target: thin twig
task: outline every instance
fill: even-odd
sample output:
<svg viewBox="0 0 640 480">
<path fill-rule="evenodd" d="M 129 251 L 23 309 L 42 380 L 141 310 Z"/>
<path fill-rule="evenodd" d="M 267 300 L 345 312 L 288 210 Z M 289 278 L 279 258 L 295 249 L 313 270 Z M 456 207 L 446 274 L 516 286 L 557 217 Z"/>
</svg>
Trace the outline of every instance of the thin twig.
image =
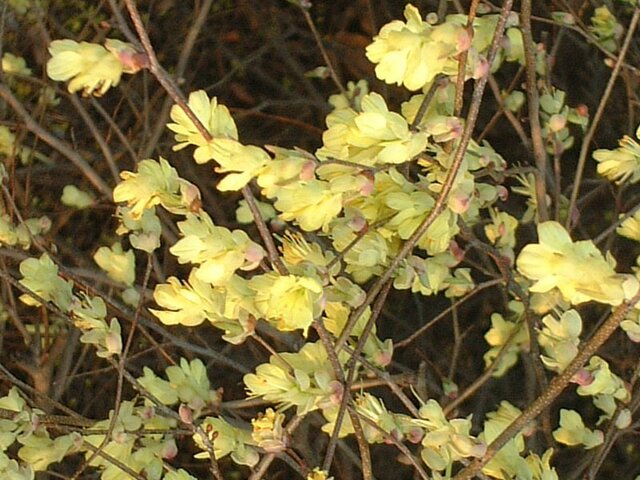
<svg viewBox="0 0 640 480">
<path fill-rule="evenodd" d="M 359 417 L 368 425 L 375 430 L 385 435 L 385 441 L 387 441 L 394 444 L 398 449 L 406 458 L 411 464 L 420 478 L 424 480 L 430 480 L 430 478 L 422 465 L 420 460 L 416 459 L 409 449 L 399 440 L 392 434 L 385 431 L 376 423 L 365 415 L 358 413 Z"/>
<path fill-rule="evenodd" d="M 456 81 L 455 96 L 454 102 L 453 115 L 457 117 L 461 114 L 463 105 L 464 95 L 464 87 L 466 80 L 466 70 L 468 55 L 468 49 L 461 52 L 458 56 L 458 69 Z M 472 0 L 467 17 L 467 22 L 465 29 L 470 38 L 472 38 L 474 31 L 473 26 L 476 16 L 479 0 Z M 490 70 L 490 63 L 488 67 Z"/>
<path fill-rule="evenodd" d="M 70 160 L 99 192 L 107 197 L 111 198 L 111 189 L 98 173 L 94 170 L 84 158 L 67 144 L 54 136 L 37 123 L 5 84 L 0 82 L 0 96 L 14 111 L 22 121 L 27 129 L 39 138 Z"/>
<path fill-rule="evenodd" d="M 297 3 L 302 12 L 306 22 L 309 27 L 329 71 L 332 80 L 342 95 L 346 96 L 347 92 L 340 79 L 339 78 L 335 68 L 328 54 L 309 12 L 305 2 L 301 0 L 297 2 Z"/>
<path fill-rule="evenodd" d="M 206 141 L 210 141 L 214 139 L 211 134 L 188 105 L 184 96 L 173 80 L 160 64 L 150 41 L 134 0 L 125 0 L 125 4 L 149 61 L 149 69 L 178 106 L 184 111 L 186 115 Z M 282 275 L 286 271 L 269 230 L 261 215 L 249 186 L 242 187 L 242 194 L 252 214 L 256 225 L 267 250 L 270 261 Z"/>
<path fill-rule="evenodd" d="M 394 344 L 395 349 L 406 347 L 408 345 L 439 321 L 445 317 L 456 308 L 464 303 L 471 298 L 485 289 L 505 282 L 502 278 L 498 278 L 484 282 L 478 285 L 464 296 L 457 300 L 431 320 L 413 333 L 409 337 Z"/>
<path fill-rule="evenodd" d="M 529 119 L 534 157 L 537 170 L 535 174 L 535 187 L 538 218 L 541 223 L 549 219 L 546 202 L 546 188 L 545 177 L 547 169 L 547 155 L 542 136 L 539 111 L 539 94 L 537 85 L 536 64 L 536 48 L 531 29 L 531 6 L 532 0 L 523 0 L 521 10 L 520 20 L 526 64 L 526 77 Z"/>
<path fill-rule="evenodd" d="M 119 182 L 119 171 L 114 157 L 110 147 L 106 139 L 102 134 L 93 119 L 88 113 L 81 101 L 76 95 L 72 94 L 68 96 L 68 97 L 82 119 L 84 123 L 91 133 L 99 147 L 103 155 L 113 179 L 115 183 Z"/>
<path fill-rule="evenodd" d="M 358 446 L 360 451 L 360 457 L 362 466 L 363 478 L 366 480 L 371 480 L 373 477 L 370 452 L 355 410 L 349 407 L 347 410 L 349 414 Z M 321 320 L 314 320 L 313 325 L 326 351 L 337 381 L 343 386 L 345 385 L 345 379 L 343 370 L 338 358 L 336 349 L 334 347 L 331 336 L 324 325 Z M 330 455 L 326 455 L 323 464 L 323 470 L 329 470 L 332 461 L 326 462 Z M 343 395 L 350 397 L 350 393 L 344 388 Z M 331 454 L 330 460 L 333 459 Z"/>
<path fill-rule="evenodd" d="M 333 461 L 333 457 L 346 411 L 351 397 L 350 393 L 351 387 L 354 381 L 358 363 L 357 360 L 361 354 L 365 344 L 381 312 L 392 284 L 390 280 L 385 286 L 374 304 L 371 315 L 361 334 L 355 349 L 350 358 L 346 366 L 348 373 L 343 387 L 344 392 L 327 449 L 323 463 L 323 469 L 328 470 Z"/>
<path fill-rule="evenodd" d="M 262 457 L 259 463 L 255 467 L 253 472 L 249 478 L 249 480 L 261 480 L 266 473 L 269 467 L 273 461 L 277 457 L 277 453 L 268 453 Z M 305 417 L 296 415 L 289 422 L 285 428 L 285 434 L 286 438 L 289 438 Z"/>
<path fill-rule="evenodd" d="M 415 116 L 409 127 L 410 131 L 416 131 L 423 118 L 427 111 L 430 104 L 433 99 L 438 88 L 442 86 L 444 81 L 448 78 L 444 75 L 440 74 L 435 77 L 423 99 Z"/>
<path fill-rule="evenodd" d="M 574 179 L 572 193 L 570 199 L 568 214 L 565 226 L 569 230 L 573 227 L 572 223 L 579 193 L 583 174 L 590 145 L 601 120 L 607 103 L 610 97 L 628 51 L 635 34 L 640 18 L 640 8 L 635 8 L 626 36 L 612 72 L 599 104 L 596 112 L 582 142 Z"/>
<path fill-rule="evenodd" d="M 352 313 L 340 337 L 336 343 L 336 350 L 340 351 L 346 342 L 358 319 L 373 301 L 385 284 L 393 275 L 397 269 L 433 223 L 446 207 L 446 202 L 451 191 L 459 170 L 461 166 L 477 120 L 483 95 L 488 79 L 488 74 L 476 80 L 464 129 L 439 195 L 432 210 L 402 247 L 385 271 L 370 289 L 365 300 L 361 306 Z M 499 48 L 507 18 L 511 10 L 513 0 L 506 0 L 502 8 L 488 56 L 488 63 L 492 64 Z"/>
<path fill-rule="evenodd" d="M 546 390 L 517 418 L 504 430 L 494 440 L 487 448 L 485 455 L 477 459 L 455 476 L 454 480 L 469 480 L 496 455 L 501 448 L 531 422 L 557 398 L 567 387 L 576 373 L 597 351 L 618 328 L 622 321 L 640 299 L 640 289 L 630 300 L 618 306 L 595 333 L 582 347 L 579 352 L 563 372 L 553 378 Z"/>
</svg>

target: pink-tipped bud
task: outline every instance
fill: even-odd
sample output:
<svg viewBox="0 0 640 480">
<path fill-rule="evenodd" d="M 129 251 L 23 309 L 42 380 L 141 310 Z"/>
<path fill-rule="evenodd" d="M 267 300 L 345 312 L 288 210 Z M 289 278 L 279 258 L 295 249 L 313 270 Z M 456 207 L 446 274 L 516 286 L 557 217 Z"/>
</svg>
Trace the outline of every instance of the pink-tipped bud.
<svg viewBox="0 0 640 480">
<path fill-rule="evenodd" d="M 509 190 L 505 187 L 501 185 L 500 185 L 496 187 L 497 191 L 498 197 L 501 201 L 505 201 L 508 199 L 509 195 Z"/>
<path fill-rule="evenodd" d="M 471 45 L 472 41 L 472 36 L 467 30 L 463 30 L 458 34 L 457 39 L 456 48 L 458 52 L 463 52 L 469 49 Z"/>
<path fill-rule="evenodd" d="M 162 458 L 166 460 L 171 460 L 175 458 L 178 452 L 178 449 L 176 445 L 174 440 L 170 440 L 164 444 L 161 453 Z"/>
<path fill-rule="evenodd" d="M 555 114 L 550 117 L 549 122 L 549 128 L 553 133 L 558 132 L 566 126 L 567 120 L 565 116 L 557 114 Z"/>
<path fill-rule="evenodd" d="M 462 261 L 464 259 L 465 253 L 464 249 L 461 248 L 455 240 L 452 240 L 449 245 L 449 249 L 450 253 L 454 256 L 458 263 Z"/>
<path fill-rule="evenodd" d="M 299 177 L 302 180 L 307 181 L 314 180 L 315 176 L 316 163 L 310 159 L 309 161 L 305 162 L 300 172 Z"/>
<path fill-rule="evenodd" d="M 339 381 L 335 380 L 328 383 L 331 390 L 330 400 L 334 405 L 338 405 L 341 403 L 344 392 L 344 387 Z"/>
<path fill-rule="evenodd" d="M 571 382 L 579 385 L 580 386 L 587 386 L 591 384 L 594 380 L 593 376 L 590 372 L 583 368 L 581 369 L 572 377 Z"/>
<path fill-rule="evenodd" d="M 191 425 L 193 424 L 193 411 L 187 405 L 183 403 L 179 407 L 178 413 L 181 420 L 184 424 Z"/>
<path fill-rule="evenodd" d="M 579 104 L 575 109 L 577 114 L 583 117 L 588 117 L 589 115 L 589 110 L 587 105 L 583 104 Z"/>
</svg>

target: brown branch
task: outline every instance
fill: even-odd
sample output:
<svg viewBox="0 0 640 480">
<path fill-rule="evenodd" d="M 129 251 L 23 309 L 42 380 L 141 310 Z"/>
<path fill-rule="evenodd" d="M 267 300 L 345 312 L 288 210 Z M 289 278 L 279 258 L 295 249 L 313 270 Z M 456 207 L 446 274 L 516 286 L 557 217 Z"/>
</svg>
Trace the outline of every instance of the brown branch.
<svg viewBox="0 0 640 480">
<path fill-rule="evenodd" d="M 632 41 L 640 19 L 640 8 L 636 8 L 632 18 L 620 52 L 608 82 L 590 126 L 582 142 L 574 179 L 573 189 L 570 200 L 567 218 L 565 225 L 568 231 L 572 226 L 573 213 L 576 207 L 585 165 L 590 146 L 605 109 L 607 103 L 620 72 L 625 58 L 627 54 Z"/>
<path fill-rule="evenodd" d="M 393 275 L 402 262 L 412 251 L 415 246 L 433 223 L 446 207 L 446 202 L 453 187 L 454 182 L 462 163 L 467 149 L 477 120 L 484 91 L 488 78 L 488 74 L 476 81 L 465 126 L 440 193 L 431 212 L 423 221 L 412 235 L 403 245 L 397 255 L 369 291 L 365 300 L 361 306 L 352 313 L 340 337 L 336 343 L 337 352 L 343 347 L 351 333 L 358 319 L 379 293 L 385 284 Z M 489 65 L 493 62 L 499 48 L 507 18 L 514 0 L 506 0 L 502 8 L 488 57 Z"/>
<path fill-rule="evenodd" d="M 99 192 L 107 197 L 111 198 L 111 189 L 98 173 L 94 170 L 84 158 L 67 144 L 54 136 L 43 128 L 29 113 L 4 83 L 0 82 L 0 96 L 14 111 L 22 121 L 27 129 L 54 149 L 70 160 Z"/>
<path fill-rule="evenodd" d="M 587 362 L 615 331 L 629 312 L 640 299 L 640 289 L 630 300 L 618 306 L 602 325 L 584 345 L 576 356 L 561 374 L 557 375 L 549 384 L 546 390 L 488 446 L 484 456 L 475 460 L 471 464 L 456 475 L 453 480 L 469 480 L 496 455 L 504 445 L 519 433 L 525 426 L 531 422 L 551 404 L 569 385 L 573 377 L 583 365 Z"/>
<path fill-rule="evenodd" d="M 549 219 L 546 202 L 546 189 L 545 178 L 547 167 L 547 156 L 542 137 L 539 110 L 539 94 L 537 86 L 536 63 L 536 45 L 533 39 L 531 28 L 531 6 L 532 0 L 523 0 L 520 18 L 526 65 L 526 77 L 529 121 L 531 130 L 531 136 L 535 162 L 537 169 L 535 176 L 535 187 L 538 217 L 540 223 Z"/>
<path fill-rule="evenodd" d="M 149 61 L 149 69 L 154 76 L 175 102 L 185 113 L 205 140 L 210 141 L 214 138 L 189 106 L 183 94 L 169 75 L 160 64 L 158 60 L 137 8 L 135 0 L 125 0 L 125 4 Z M 253 194 L 247 185 L 242 190 L 242 194 L 247 203 L 259 232 L 267 250 L 269 259 L 274 266 L 282 275 L 286 271 L 269 230 L 258 209 Z"/>
</svg>

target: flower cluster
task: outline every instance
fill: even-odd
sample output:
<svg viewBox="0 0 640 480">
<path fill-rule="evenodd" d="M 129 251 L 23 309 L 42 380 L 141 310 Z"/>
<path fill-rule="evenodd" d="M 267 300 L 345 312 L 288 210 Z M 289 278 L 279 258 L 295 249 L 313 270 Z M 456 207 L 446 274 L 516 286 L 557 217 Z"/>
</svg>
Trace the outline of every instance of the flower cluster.
<svg viewBox="0 0 640 480">
<path fill-rule="evenodd" d="M 626 182 L 635 183 L 640 179 L 640 143 L 626 135 L 619 142 L 619 147 L 613 150 L 603 149 L 599 149 L 593 152 L 593 158 L 598 162 L 597 171 L 609 180 L 621 184 Z M 640 125 L 636 131 L 636 138 L 640 139 Z"/>
<path fill-rule="evenodd" d="M 61 81 L 71 80 L 67 88 L 71 94 L 82 89 L 84 95 L 102 96 L 113 86 L 118 84 L 123 73 L 135 73 L 146 66 L 147 60 L 145 55 L 137 52 L 131 44 L 113 39 L 106 39 L 104 47 L 100 45 L 86 42 L 79 43 L 69 39 L 52 41 L 48 50 L 52 57 L 47 64 L 47 73 L 52 80 Z"/>
<path fill-rule="evenodd" d="M 528 289 L 532 292 L 547 292 L 555 288 L 559 290 L 564 298 L 572 304 L 578 304 L 589 301 L 595 301 L 612 305 L 617 305 L 635 293 L 638 288 L 638 282 L 633 276 L 618 274 L 614 271 L 615 263 L 612 257 L 605 258 L 590 240 L 573 242 L 564 228 L 557 222 L 549 221 L 538 225 L 539 243 L 526 245 L 519 254 L 516 264 L 520 273 L 535 283 Z"/>
</svg>

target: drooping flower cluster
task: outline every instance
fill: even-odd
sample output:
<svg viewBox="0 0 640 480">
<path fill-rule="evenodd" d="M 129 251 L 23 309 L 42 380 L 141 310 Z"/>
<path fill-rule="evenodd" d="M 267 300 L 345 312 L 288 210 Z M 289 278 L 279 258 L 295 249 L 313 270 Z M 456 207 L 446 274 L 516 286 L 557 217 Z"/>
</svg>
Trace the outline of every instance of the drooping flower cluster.
<svg viewBox="0 0 640 480">
<path fill-rule="evenodd" d="M 106 39 L 104 47 L 100 45 L 86 42 L 79 43 L 69 39 L 53 41 L 50 45 L 49 52 L 52 56 L 47 65 L 47 73 L 52 80 L 61 81 L 71 80 L 68 86 L 70 94 L 82 90 L 84 95 L 102 96 L 113 86 L 118 84 L 123 73 L 135 73 L 146 66 L 146 56 L 136 51 L 132 44 L 113 39 Z"/>
<path fill-rule="evenodd" d="M 557 222 L 549 221 L 538 225 L 539 243 L 526 245 L 519 254 L 516 264 L 520 272 L 535 283 L 528 289 L 532 292 L 547 292 L 555 288 L 559 290 L 564 298 L 572 304 L 578 304 L 589 301 L 595 301 L 616 306 L 634 294 L 638 288 L 638 282 L 633 276 L 618 274 L 614 271 L 615 263 L 612 257 L 605 258 L 590 240 L 573 242 L 564 228 Z"/>
<path fill-rule="evenodd" d="M 613 150 L 603 149 L 599 149 L 593 152 L 593 157 L 598 163 L 597 169 L 598 173 L 610 180 L 620 184 L 627 182 L 632 183 L 636 183 L 640 178 L 640 143 L 626 135 L 619 142 L 619 147 Z M 640 125 L 636 131 L 636 138 L 640 139 Z"/>
</svg>

